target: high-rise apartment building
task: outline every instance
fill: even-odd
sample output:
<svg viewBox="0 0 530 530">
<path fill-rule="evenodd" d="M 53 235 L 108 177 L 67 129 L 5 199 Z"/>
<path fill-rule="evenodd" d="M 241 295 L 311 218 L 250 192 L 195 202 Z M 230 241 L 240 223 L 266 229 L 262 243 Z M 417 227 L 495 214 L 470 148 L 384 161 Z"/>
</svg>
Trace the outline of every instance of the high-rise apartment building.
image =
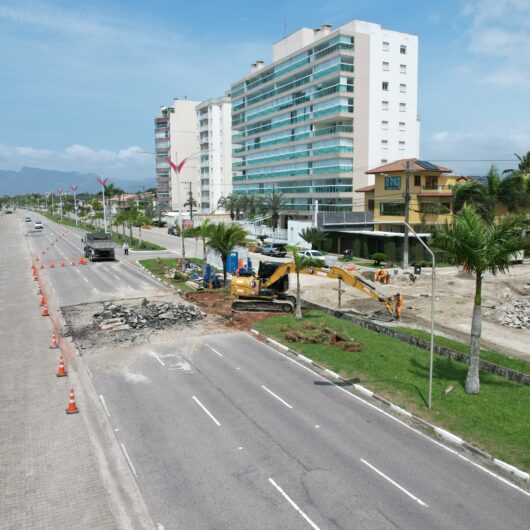
<svg viewBox="0 0 530 530">
<path fill-rule="evenodd" d="M 199 205 L 201 213 L 209 214 L 215 212 L 220 198 L 229 195 L 232 191 L 232 159 L 231 98 L 226 95 L 222 97 L 208 100 L 201 103 L 196 107 L 197 117 L 197 138 L 199 149 L 199 158 L 197 179 L 199 192 Z"/>
<path fill-rule="evenodd" d="M 196 116 L 196 108 L 198 101 L 175 99 L 170 107 L 162 106 L 160 116 L 155 118 L 155 138 L 157 199 L 160 206 L 168 211 L 176 211 L 183 206 L 187 199 L 190 187 L 194 196 L 197 197 L 196 158 L 192 159 L 183 166 L 179 176 L 179 189 L 177 185 L 177 180 L 175 172 L 170 170 L 170 166 L 167 160 L 168 156 L 176 164 L 183 159 L 197 152 L 196 138 L 197 133 Z M 180 191 L 180 204 L 178 204 L 178 190 Z"/>
<path fill-rule="evenodd" d="M 318 211 L 350 211 L 363 209 L 365 198 L 354 189 L 373 183 L 373 176 L 364 174 L 366 170 L 397 159 L 418 157 L 419 147 L 419 122 L 417 116 L 417 86 L 418 36 L 384 29 L 378 24 L 353 20 L 334 30 L 328 24 L 317 30 L 302 28 L 273 45 L 273 62 L 266 67 L 261 60 L 253 64 L 251 73 L 231 86 L 233 142 L 234 146 L 233 179 L 234 192 L 260 194 L 282 191 L 288 199 L 288 214 L 309 218 L 314 212 L 318 200 Z"/>
</svg>

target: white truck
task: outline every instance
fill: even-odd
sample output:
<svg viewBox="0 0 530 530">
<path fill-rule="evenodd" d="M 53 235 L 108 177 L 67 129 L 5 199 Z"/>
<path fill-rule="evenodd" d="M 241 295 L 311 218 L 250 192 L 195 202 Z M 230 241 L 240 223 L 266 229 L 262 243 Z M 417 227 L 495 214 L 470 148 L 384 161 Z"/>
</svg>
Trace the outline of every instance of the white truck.
<svg viewBox="0 0 530 530">
<path fill-rule="evenodd" d="M 81 241 L 84 243 L 84 253 L 86 259 L 87 257 L 90 261 L 103 260 L 115 260 L 115 251 L 116 243 L 110 238 L 109 234 L 103 233 L 87 233 Z"/>
</svg>

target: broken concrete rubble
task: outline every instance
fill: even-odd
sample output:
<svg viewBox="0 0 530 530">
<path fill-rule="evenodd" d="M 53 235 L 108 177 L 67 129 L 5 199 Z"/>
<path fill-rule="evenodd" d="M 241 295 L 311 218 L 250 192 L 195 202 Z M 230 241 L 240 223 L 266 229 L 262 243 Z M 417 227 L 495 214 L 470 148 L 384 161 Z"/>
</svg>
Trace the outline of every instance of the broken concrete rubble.
<svg viewBox="0 0 530 530">
<path fill-rule="evenodd" d="M 133 308 L 129 308 L 109 302 L 105 302 L 103 310 L 99 313 L 95 313 L 93 317 L 100 330 L 105 331 L 124 331 L 132 329 L 154 328 L 157 329 L 164 328 L 179 323 L 184 323 L 187 325 L 195 321 L 203 319 L 206 315 L 194 306 L 188 304 L 176 303 L 150 303 L 144 298 L 138 307 Z"/>
<path fill-rule="evenodd" d="M 504 301 L 500 304 L 484 312 L 484 317 L 489 320 L 508 327 L 519 329 L 530 329 L 530 300 L 525 298 L 516 298 L 508 292 L 504 292 Z"/>
</svg>

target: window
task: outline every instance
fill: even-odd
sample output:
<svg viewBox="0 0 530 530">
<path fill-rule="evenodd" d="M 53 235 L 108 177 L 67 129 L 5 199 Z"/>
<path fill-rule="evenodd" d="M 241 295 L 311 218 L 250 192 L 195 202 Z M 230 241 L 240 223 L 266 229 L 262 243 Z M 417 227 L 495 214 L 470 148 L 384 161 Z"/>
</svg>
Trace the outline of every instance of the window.
<svg viewBox="0 0 530 530">
<path fill-rule="evenodd" d="M 389 62 L 383 62 L 382 65 L 382 70 L 385 71 L 389 71 Z"/>
<path fill-rule="evenodd" d="M 380 215 L 397 216 L 404 216 L 404 203 L 380 203 Z"/>
<path fill-rule="evenodd" d="M 383 42 L 382 45 L 383 51 L 389 51 L 389 42 Z"/>
<path fill-rule="evenodd" d="M 407 52 L 407 47 L 405 45 L 401 45 L 400 48 L 400 54 L 401 54 L 405 55 Z"/>
<path fill-rule="evenodd" d="M 405 141 L 399 141 L 399 148 L 400 150 L 404 150 L 405 148 Z"/>
<path fill-rule="evenodd" d="M 381 139 L 381 144 L 382 148 L 386 149 L 387 147 L 388 149 L 388 140 L 384 139 L 382 141 Z"/>
<path fill-rule="evenodd" d="M 382 101 L 382 110 L 388 110 L 389 106 L 389 105 L 388 101 Z"/>
<path fill-rule="evenodd" d="M 405 112 L 406 110 L 406 105 L 405 103 L 401 103 L 400 102 L 399 107 L 400 112 Z"/>
<path fill-rule="evenodd" d="M 414 186 L 417 187 L 421 187 L 421 175 L 414 175 Z"/>
<path fill-rule="evenodd" d="M 385 183 L 384 181 L 385 189 L 386 190 L 400 190 L 401 188 L 401 177 L 385 177 Z"/>
<path fill-rule="evenodd" d="M 381 164 L 383 165 L 388 163 L 388 160 L 386 159 L 381 159 Z"/>
<path fill-rule="evenodd" d="M 381 123 L 382 130 L 387 130 L 388 128 L 388 121 L 383 120 Z"/>
<path fill-rule="evenodd" d="M 406 93 L 406 84 L 400 84 L 400 92 L 402 93 Z"/>
<path fill-rule="evenodd" d="M 407 73 L 407 69 L 406 65 L 402 64 L 400 64 L 400 73 L 406 74 Z"/>
<path fill-rule="evenodd" d="M 388 91 L 389 87 L 389 83 L 385 81 L 383 81 L 382 84 L 382 88 L 384 91 Z"/>
<path fill-rule="evenodd" d="M 405 129 L 405 122 L 399 122 L 399 129 L 400 131 L 404 131 Z"/>
</svg>

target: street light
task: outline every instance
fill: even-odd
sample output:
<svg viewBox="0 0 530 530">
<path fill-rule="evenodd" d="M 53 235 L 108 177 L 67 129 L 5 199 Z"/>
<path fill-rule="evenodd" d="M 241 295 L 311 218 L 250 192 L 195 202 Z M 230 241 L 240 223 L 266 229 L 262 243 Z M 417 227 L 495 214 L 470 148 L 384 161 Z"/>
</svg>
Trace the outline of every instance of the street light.
<svg viewBox="0 0 530 530">
<path fill-rule="evenodd" d="M 105 235 L 107 232 L 107 219 L 106 214 L 105 193 L 105 185 L 108 180 L 108 178 L 102 179 L 99 177 L 97 177 L 97 180 L 100 184 L 102 188 L 103 207 L 104 221 L 104 229 Z"/>
<path fill-rule="evenodd" d="M 428 406 L 429 410 L 432 406 L 432 391 L 433 369 L 434 345 L 434 327 L 435 305 L 435 295 L 436 291 L 435 286 L 436 261 L 434 253 L 408 223 L 400 221 L 372 221 L 370 222 L 358 222 L 348 223 L 348 225 L 358 225 L 363 226 L 367 225 L 388 224 L 404 225 L 406 229 L 408 229 L 413 236 L 417 238 L 420 243 L 428 252 L 431 256 L 432 260 L 432 274 L 431 297 L 431 313 L 430 348 L 429 371 Z"/>
<path fill-rule="evenodd" d="M 75 185 L 71 185 L 71 188 L 73 192 L 74 196 L 74 208 L 75 216 L 76 228 L 78 225 L 78 216 L 77 211 L 76 192 L 79 186 Z"/>
</svg>

